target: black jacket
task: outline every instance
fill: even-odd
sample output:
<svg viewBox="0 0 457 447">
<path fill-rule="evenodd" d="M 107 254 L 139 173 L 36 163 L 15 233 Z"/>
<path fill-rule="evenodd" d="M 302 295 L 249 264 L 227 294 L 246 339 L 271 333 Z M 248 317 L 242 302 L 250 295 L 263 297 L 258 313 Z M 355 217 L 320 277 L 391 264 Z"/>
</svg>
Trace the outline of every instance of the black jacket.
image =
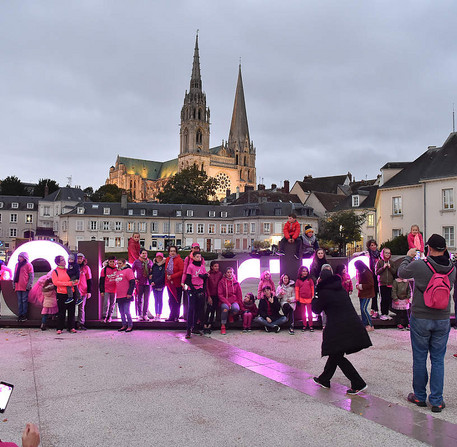
<svg viewBox="0 0 457 447">
<path fill-rule="evenodd" d="M 272 321 L 275 321 L 281 317 L 280 312 L 281 307 L 278 298 L 275 296 L 272 304 L 268 302 L 267 298 L 260 299 L 258 308 L 259 310 L 259 316 L 265 319 L 268 317 L 270 317 Z"/>
<path fill-rule="evenodd" d="M 342 286 L 340 276 L 334 275 L 320 282 L 317 287 L 317 294 L 318 298 L 314 298 L 312 302 L 312 309 L 314 313 L 318 314 L 323 311 L 327 314 L 327 324 L 323 332 L 322 352 L 322 356 L 340 353 L 342 352 L 348 354 L 357 352 L 372 345 L 371 341 L 367 332 L 353 306 L 348 293 Z"/>
<path fill-rule="evenodd" d="M 158 264 L 154 259 L 153 264 L 151 271 L 152 279 L 151 277 L 151 282 L 154 283 L 153 289 L 154 288 L 163 288 L 165 285 L 165 260 L 160 264 Z"/>
</svg>

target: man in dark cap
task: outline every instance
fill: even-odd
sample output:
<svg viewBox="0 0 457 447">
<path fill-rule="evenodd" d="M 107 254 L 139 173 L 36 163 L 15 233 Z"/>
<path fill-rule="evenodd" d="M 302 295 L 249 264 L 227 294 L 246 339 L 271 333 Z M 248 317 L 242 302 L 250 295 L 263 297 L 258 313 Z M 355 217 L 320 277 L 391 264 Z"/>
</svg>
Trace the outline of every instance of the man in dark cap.
<svg viewBox="0 0 457 447">
<path fill-rule="evenodd" d="M 428 374 L 427 369 L 427 357 L 430 352 L 431 367 L 429 403 L 433 412 L 441 412 L 445 407 L 443 396 L 444 374 L 444 360 L 450 328 L 450 289 L 455 281 L 456 273 L 447 250 L 445 238 L 437 234 L 433 234 L 426 243 L 428 250 L 427 258 L 423 260 L 415 260 L 416 249 L 410 249 L 398 270 L 398 275 L 401 279 L 414 279 L 414 289 L 411 310 L 410 328 L 411 332 L 411 342 L 413 357 L 413 392 L 408 395 L 407 400 L 421 407 L 426 407 Z M 431 286 L 430 281 L 435 272 L 442 276 L 442 280 L 446 276 L 450 285 L 449 292 L 449 298 L 442 308 L 430 307 L 424 299 L 424 291 Z"/>
</svg>

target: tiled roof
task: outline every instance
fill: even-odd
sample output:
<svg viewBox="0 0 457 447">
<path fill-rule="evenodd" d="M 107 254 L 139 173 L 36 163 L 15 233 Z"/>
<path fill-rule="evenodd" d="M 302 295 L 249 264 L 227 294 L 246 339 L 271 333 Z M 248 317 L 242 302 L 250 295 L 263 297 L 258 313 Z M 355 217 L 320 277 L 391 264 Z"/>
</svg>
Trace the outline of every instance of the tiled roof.
<svg viewBox="0 0 457 447">
<path fill-rule="evenodd" d="M 353 194 L 358 194 L 367 197 L 361 202 L 359 207 L 352 207 L 352 195 L 345 197 L 344 200 L 339 203 L 332 211 L 338 211 L 352 209 L 356 210 L 354 209 L 374 208 L 375 206 L 376 193 L 377 193 L 378 188 L 377 184 L 372 186 L 367 186 L 353 192 Z"/>
<path fill-rule="evenodd" d="M 243 193 L 240 193 L 239 198 L 232 201 L 230 205 L 236 205 L 250 203 L 255 203 L 270 202 L 279 203 L 283 202 L 288 203 L 301 203 L 299 198 L 296 194 L 285 193 L 280 191 L 264 190 L 256 190 L 252 191 L 248 191 Z"/>
<path fill-rule="evenodd" d="M 422 181 L 457 176 L 457 133 L 451 133 L 445 142 L 442 147 L 431 147 L 419 157 L 408 165 L 383 185 L 381 189 L 411 185 L 415 185 Z"/>
<path fill-rule="evenodd" d="M 51 201 L 53 202 L 58 201 L 73 201 L 78 202 L 84 200 L 84 192 L 80 188 L 62 187 L 42 199 L 44 201 Z"/>
<path fill-rule="evenodd" d="M 11 210 L 9 209 L 20 211 L 28 210 L 32 211 L 37 210 L 38 201 L 42 199 L 40 197 L 30 196 L 16 196 L 0 195 L 0 210 Z M 12 208 L 12 203 L 18 203 L 17 208 Z M 33 208 L 28 208 L 26 204 L 31 203 L 33 204 Z"/>
<path fill-rule="evenodd" d="M 339 194 L 328 193 L 322 192 L 314 192 L 315 197 L 316 197 L 326 210 L 329 211 L 333 210 L 336 206 L 344 200 L 346 199 L 346 196 Z"/>
<path fill-rule="evenodd" d="M 299 184 L 303 191 L 332 193 L 336 194 L 338 186 L 344 184 L 346 180 L 348 175 L 344 175 L 333 176 L 323 177 L 311 178 L 306 178 L 302 181 L 296 182 Z"/>
<path fill-rule="evenodd" d="M 141 176 L 143 178 L 151 180 L 156 180 L 162 178 L 167 178 L 172 176 L 178 172 L 178 158 L 164 162 L 161 162 L 118 156 L 117 162 L 125 165 L 127 173 Z"/>
</svg>

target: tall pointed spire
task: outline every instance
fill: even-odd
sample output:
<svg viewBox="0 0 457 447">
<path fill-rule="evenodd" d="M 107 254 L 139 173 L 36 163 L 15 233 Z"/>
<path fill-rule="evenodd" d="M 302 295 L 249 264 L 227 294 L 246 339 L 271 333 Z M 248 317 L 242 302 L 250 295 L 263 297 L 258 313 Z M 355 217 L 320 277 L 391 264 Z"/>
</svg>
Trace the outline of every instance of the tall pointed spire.
<svg viewBox="0 0 457 447">
<path fill-rule="evenodd" d="M 240 63 L 234 104 L 231 125 L 229 134 L 228 145 L 229 149 L 233 151 L 237 149 L 242 151 L 246 143 L 249 147 L 250 141 L 248 123 L 245 102 L 244 93 L 241 70 L 241 65 Z"/>
<path fill-rule="evenodd" d="M 190 84 L 190 89 L 191 93 L 194 89 L 198 89 L 200 92 L 202 88 L 201 74 L 200 71 L 199 51 L 198 42 L 198 29 L 197 31 L 195 44 L 193 61 L 192 74 Z"/>
</svg>

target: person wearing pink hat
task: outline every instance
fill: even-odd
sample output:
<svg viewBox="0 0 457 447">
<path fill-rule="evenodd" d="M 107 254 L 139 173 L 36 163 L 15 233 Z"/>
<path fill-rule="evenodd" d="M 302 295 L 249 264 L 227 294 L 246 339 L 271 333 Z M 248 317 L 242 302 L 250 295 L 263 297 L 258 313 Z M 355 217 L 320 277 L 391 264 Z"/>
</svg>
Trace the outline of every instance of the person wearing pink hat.
<svg viewBox="0 0 457 447">
<path fill-rule="evenodd" d="M 165 261 L 164 256 L 162 252 L 158 252 L 155 256 L 152 267 L 151 272 L 151 285 L 154 297 L 155 305 L 155 317 L 158 321 L 161 317 L 163 304 L 163 292 L 165 285 Z"/>
</svg>

